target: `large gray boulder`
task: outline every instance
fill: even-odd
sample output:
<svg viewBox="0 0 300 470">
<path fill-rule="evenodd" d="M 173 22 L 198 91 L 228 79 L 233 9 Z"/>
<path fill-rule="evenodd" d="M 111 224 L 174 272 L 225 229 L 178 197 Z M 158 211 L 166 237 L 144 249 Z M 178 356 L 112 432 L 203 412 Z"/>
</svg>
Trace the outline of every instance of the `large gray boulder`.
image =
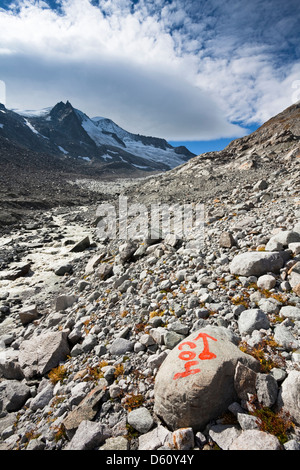
<svg viewBox="0 0 300 470">
<path fill-rule="evenodd" d="M 258 370 L 258 362 L 252 357 L 244 353 L 231 341 L 231 337 L 225 328 L 208 326 L 193 333 L 178 344 L 168 355 L 157 373 L 154 392 L 155 396 L 154 411 L 172 431 L 183 427 L 191 427 L 195 430 L 201 430 L 212 419 L 224 412 L 227 408 L 236 398 L 236 392 L 234 386 L 234 377 L 236 365 L 240 362 L 250 368 Z"/>
<path fill-rule="evenodd" d="M 5 380 L 0 383 L 0 398 L 1 396 L 0 404 L 0 409 L 2 408 L 8 412 L 16 411 L 22 408 L 22 407 L 30 396 L 30 389 L 28 385 L 24 381 L 12 380 Z"/>
<path fill-rule="evenodd" d="M 273 251 L 273 248 L 277 248 L 275 247 L 278 246 L 286 247 L 291 243 L 299 242 L 300 240 L 300 234 L 296 232 L 289 230 L 284 230 L 286 231 L 281 231 L 276 234 L 272 236 L 266 245 L 265 249 L 268 251 Z"/>
<path fill-rule="evenodd" d="M 295 424 L 299 426 L 300 424 L 300 399 L 299 401 L 300 393 L 300 371 L 292 370 L 287 377 L 283 382 L 278 396 L 277 405 L 278 409 L 282 409 L 284 412 L 289 413 L 290 417 Z"/>
<path fill-rule="evenodd" d="M 25 377 L 19 363 L 19 351 L 10 348 L 3 351 L 0 350 L 0 376 L 2 375 L 4 378 L 9 379 L 21 380 Z"/>
<path fill-rule="evenodd" d="M 281 252 L 245 252 L 247 253 L 242 253 L 234 257 L 230 265 L 230 270 L 231 274 L 235 275 L 246 276 L 260 276 L 265 274 L 269 272 L 277 272 L 284 266 L 284 261 L 280 253 Z"/>
<path fill-rule="evenodd" d="M 66 336 L 63 332 L 48 332 L 24 341 L 21 343 L 19 357 L 19 363 L 26 378 L 30 378 L 36 375 L 44 375 L 66 358 L 69 353 L 69 349 Z"/>
</svg>

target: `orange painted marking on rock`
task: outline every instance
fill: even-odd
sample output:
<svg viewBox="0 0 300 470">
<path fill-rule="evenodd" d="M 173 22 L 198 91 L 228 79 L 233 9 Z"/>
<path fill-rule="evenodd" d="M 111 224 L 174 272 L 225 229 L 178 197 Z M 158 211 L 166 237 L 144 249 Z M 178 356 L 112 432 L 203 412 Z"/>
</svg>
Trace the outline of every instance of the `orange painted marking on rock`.
<svg viewBox="0 0 300 470">
<path fill-rule="evenodd" d="M 173 380 L 175 380 L 179 378 L 188 376 L 194 374 L 195 374 L 201 371 L 200 369 L 191 369 L 191 367 L 198 364 L 198 361 L 189 361 L 191 362 L 186 362 L 184 366 L 185 370 L 185 372 L 178 373 L 174 375 Z"/>
<path fill-rule="evenodd" d="M 187 361 L 184 366 L 185 370 L 184 372 L 179 372 L 174 375 L 173 380 L 175 380 L 179 378 L 186 377 L 193 374 L 199 373 L 202 369 L 191 369 L 191 367 L 197 365 L 199 361 L 195 361 L 191 360 L 196 357 L 196 353 L 192 351 L 186 351 L 179 352 L 178 358 L 182 360 Z M 198 356 L 200 360 L 210 360 L 216 358 L 215 354 L 209 350 L 208 338 L 214 341 L 218 340 L 205 333 L 201 333 L 195 338 L 194 342 L 200 339 L 204 340 L 203 341 L 204 350 Z M 181 351 L 185 345 L 189 346 L 192 350 L 196 347 L 195 343 L 191 341 L 187 341 L 181 344 L 177 347 Z"/>
<path fill-rule="evenodd" d="M 213 340 L 216 341 L 218 341 L 216 339 L 205 333 L 200 333 L 195 340 L 197 340 L 200 338 L 204 339 L 203 340 L 204 348 L 202 352 L 200 353 L 199 358 L 202 360 L 208 360 L 216 358 L 216 355 L 210 351 L 209 350 L 208 338 Z"/>
</svg>

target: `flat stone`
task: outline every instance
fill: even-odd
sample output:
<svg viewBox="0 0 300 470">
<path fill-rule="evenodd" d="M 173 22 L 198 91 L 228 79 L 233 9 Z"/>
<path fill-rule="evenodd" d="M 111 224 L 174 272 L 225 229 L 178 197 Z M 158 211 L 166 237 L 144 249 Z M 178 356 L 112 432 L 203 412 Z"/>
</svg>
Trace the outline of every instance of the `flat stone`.
<svg viewBox="0 0 300 470">
<path fill-rule="evenodd" d="M 56 311 L 63 311 L 70 307 L 78 300 L 77 296 L 73 295 L 62 295 L 56 298 L 55 307 Z"/>
<path fill-rule="evenodd" d="M 243 431 L 231 444 L 228 450 L 281 450 L 282 448 L 280 443 L 278 439 L 273 435 L 257 430 L 256 429 Z"/>
<path fill-rule="evenodd" d="M 215 425 L 211 427 L 209 431 L 209 435 L 214 442 L 223 450 L 228 450 L 233 441 L 241 434 L 241 431 L 236 428 L 235 426 L 231 425 L 224 425 L 218 424 L 220 425 Z"/>
<path fill-rule="evenodd" d="M 97 386 L 84 398 L 80 404 L 69 413 L 63 422 L 64 427 L 69 438 L 73 437 L 78 427 L 82 421 L 86 420 L 90 421 L 93 420 L 100 408 L 102 401 L 104 401 L 108 393 L 107 388 L 108 382 L 104 379 L 100 379 Z"/>
<path fill-rule="evenodd" d="M 128 440 L 124 437 L 120 436 L 116 437 L 111 437 L 107 439 L 106 438 L 105 444 L 100 447 L 99 450 L 116 450 L 123 451 L 128 450 L 129 444 Z"/>
<path fill-rule="evenodd" d="M 164 445 L 170 433 L 168 429 L 162 425 L 158 425 L 157 427 L 147 433 L 140 436 L 139 436 L 138 440 L 139 446 L 138 445 L 138 450 L 155 450 Z"/>
<path fill-rule="evenodd" d="M 133 350 L 134 344 L 133 342 L 124 338 L 118 338 L 116 339 L 115 339 L 111 346 L 109 350 L 112 355 L 116 356 L 124 354 Z"/>
<path fill-rule="evenodd" d="M 87 420 L 83 420 L 79 425 L 77 429 L 75 434 L 69 444 L 67 445 L 65 450 L 92 450 L 98 447 L 109 437 L 110 437 L 110 433 L 107 427 L 99 422 L 94 422 Z"/>
<path fill-rule="evenodd" d="M 66 358 L 69 353 L 69 348 L 65 334 L 61 332 L 47 332 L 40 335 L 24 341 L 20 344 L 19 363 L 26 378 L 29 378 L 35 375 L 44 375 Z"/>
<path fill-rule="evenodd" d="M 98 266 L 101 261 L 105 256 L 105 253 L 101 253 L 95 255 L 90 259 L 85 268 L 85 274 L 88 275 L 94 272 L 95 268 Z"/>
<path fill-rule="evenodd" d="M 26 275 L 29 271 L 31 266 L 31 262 L 27 263 L 20 263 L 13 266 L 11 270 L 6 271 L 2 271 L 0 275 L 0 280 L 15 280 Z"/>
</svg>

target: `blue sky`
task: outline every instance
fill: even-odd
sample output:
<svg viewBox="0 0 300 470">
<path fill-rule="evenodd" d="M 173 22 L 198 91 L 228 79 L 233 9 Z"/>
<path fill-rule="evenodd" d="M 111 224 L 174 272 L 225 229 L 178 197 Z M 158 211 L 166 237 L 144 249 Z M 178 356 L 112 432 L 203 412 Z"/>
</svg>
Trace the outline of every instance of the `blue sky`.
<svg viewBox="0 0 300 470">
<path fill-rule="evenodd" d="M 268 119 L 300 99 L 300 4 L 297 0 L 207 0 L 3 0 L 0 3 L 0 79 L 6 84 L 6 106 L 11 109 L 39 109 L 55 105 L 59 101 L 68 101 L 91 117 L 100 116 L 108 117 L 130 132 L 165 138 L 174 145 L 185 145 L 196 154 L 223 148 L 232 140 L 252 132 Z"/>
</svg>

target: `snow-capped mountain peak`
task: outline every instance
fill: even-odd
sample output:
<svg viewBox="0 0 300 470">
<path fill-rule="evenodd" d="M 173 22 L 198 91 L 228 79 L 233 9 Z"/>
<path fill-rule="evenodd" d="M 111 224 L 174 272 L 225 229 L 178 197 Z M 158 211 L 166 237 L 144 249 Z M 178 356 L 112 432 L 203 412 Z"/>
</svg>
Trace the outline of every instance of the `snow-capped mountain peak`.
<svg viewBox="0 0 300 470">
<path fill-rule="evenodd" d="M 111 119 L 99 116 L 91 118 L 80 110 L 73 107 L 71 102 L 58 102 L 54 107 L 40 110 L 23 110 L 18 113 L 14 110 L 9 111 L 9 116 L 11 120 L 11 127 L 14 119 L 30 132 L 30 148 L 34 147 L 35 150 L 66 158 L 80 159 L 85 164 L 94 165 L 98 168 L 103 168 L 103 171 L 124 172 L 130 172 L 142 169 L 146 171 L 163 171 L 171 169 L 185 162 L 195 156 L 185 148 L 177 148 L 170 145 L 166 140 L 159 138 L 130 133 L 119 126 Z M 4 121 L 0 133 L 5 136 Z M 10 138 L 14 133 L 10 132 Z"/>
</svg>

